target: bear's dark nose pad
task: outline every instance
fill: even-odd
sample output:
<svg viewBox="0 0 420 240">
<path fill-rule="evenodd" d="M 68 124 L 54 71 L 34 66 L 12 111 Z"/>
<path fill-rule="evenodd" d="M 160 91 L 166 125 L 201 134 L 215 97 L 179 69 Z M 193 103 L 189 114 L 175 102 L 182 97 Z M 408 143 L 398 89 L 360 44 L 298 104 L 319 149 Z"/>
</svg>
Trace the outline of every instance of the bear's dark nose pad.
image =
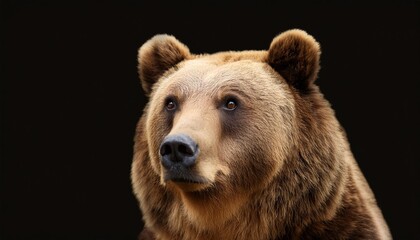
<svg viewBox="0 0 420 240">
<path fill-rule="evenodd" d="M 184 134 L 178 134 L 176 135 L 167 136 L 163 141 L 160 147 L 160 153 L 163 166 L 168 169 L 178 163 L 183 165 L 185 167 L 191 167 L 195 163 L 198 152 L 198 147 L 197 143 L 188 136 Z"/>
</svg>

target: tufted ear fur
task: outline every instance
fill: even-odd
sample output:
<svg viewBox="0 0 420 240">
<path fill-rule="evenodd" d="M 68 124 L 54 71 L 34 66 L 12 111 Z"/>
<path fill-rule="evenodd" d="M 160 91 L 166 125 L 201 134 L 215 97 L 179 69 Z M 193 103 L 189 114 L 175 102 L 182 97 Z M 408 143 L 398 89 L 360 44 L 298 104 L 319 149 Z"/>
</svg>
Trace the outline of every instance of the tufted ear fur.
<svg viewBox="0 0 420 240">
<path fill-rule="evenodd" d="M 174 37 L 164 34 L 160 35 L 156 35 L 141 46 L 138 55 L 138 69 L 141 81 L 142 87 L 147 96 L 151 93 L 153 84 L 157 82 L 160 77 L 168 70 L 183 60 L 190 58 L 190 53 L 188 48 Z"/>
<path fill-rule="evenodd" d="M 284 77 L 289 84 L 299 90 L 306 90 L 308 86 L 314 82 L 317 76 L 320 66 L 319 67 L 320 55 L 320 46 L 312 36 L 308 35 L 305 31 L 294 29 L 282 33 L 273 39 L 268 52 L 268 64 L 272 67 L 283 77 Z"/>
</svg>

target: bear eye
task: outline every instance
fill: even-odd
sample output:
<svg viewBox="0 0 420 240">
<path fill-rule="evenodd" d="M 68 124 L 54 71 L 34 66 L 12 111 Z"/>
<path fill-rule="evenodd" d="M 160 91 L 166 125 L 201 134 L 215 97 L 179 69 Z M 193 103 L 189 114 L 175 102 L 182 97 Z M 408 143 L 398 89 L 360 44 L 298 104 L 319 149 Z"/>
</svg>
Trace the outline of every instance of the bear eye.
<svg viewBox="0 0 420 240">
<path fill-rule="evenodd" d="M 225 104 L 224 107 L 227 110 L 235 110 L 237 106 L 237 104 L 236 100 L 232 99 L 228 99 Z"/>
<path fill-rule="evenodd" d="M 176 109 L 176 104 L 175 100 L 171 99 L 167 99 L 166 102 L 165 107 L 168 111 L 172 111 Z"/>
</svg>

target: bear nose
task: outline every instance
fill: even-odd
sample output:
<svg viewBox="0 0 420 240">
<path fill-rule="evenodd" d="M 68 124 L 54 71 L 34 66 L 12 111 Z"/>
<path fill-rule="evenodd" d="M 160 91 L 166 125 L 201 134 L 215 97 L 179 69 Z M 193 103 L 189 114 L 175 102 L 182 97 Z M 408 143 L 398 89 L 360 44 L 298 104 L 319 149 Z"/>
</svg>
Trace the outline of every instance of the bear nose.
<svg viewBox="0 0 420 240">
<path fill-rule="evenodd" d="M 181 164 L 185 167 L 190 167 L 195 163 L 198 152 L 198 146 L 196 142 L 188 136 L 184 134 L 177 134 L 175 135 L 171 135 L 166 137 L 163 141 L 160 147 L 160 152 L 162 163 L 165 168 L 169 169 L 176 164 Z"/>
</svg>

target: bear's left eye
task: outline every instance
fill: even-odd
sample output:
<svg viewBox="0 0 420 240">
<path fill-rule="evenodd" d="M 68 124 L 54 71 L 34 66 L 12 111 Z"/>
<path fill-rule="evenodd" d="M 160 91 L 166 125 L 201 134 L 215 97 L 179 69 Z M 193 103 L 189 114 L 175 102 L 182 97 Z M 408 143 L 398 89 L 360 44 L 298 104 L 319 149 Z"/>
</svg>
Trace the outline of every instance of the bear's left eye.
<svg viewBox="0 0 420 240">
<path fill-rule="evenodd" d="M 225 104 L 224 107 L 227 110 L 235 110 L 237 106 L 237 104 L 236 100 L 232 99 L 228 99 Z"/>
<path fill-rule="evenodd" d="M 176 107 L 176 103 L 175 100 L 168 98 L 170 99 L 167 99 L 165 103 L 165 107 L 168 111 L 172 111 L 176 109 L 177 105 Z"/>
</svg>

